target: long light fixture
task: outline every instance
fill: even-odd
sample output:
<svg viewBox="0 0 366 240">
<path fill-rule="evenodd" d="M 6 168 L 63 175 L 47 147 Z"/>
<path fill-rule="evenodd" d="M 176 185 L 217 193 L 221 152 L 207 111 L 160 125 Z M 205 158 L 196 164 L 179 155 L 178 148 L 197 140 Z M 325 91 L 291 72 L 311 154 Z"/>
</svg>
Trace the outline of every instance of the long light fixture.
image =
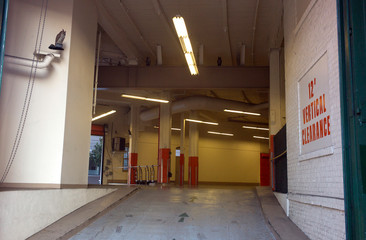
<svg viewBox="0 0 366 240">
<path fill-rule="evenodd" d="M 198 70 L 193 51 L 191 43 L 189 38 L 187 29 L 183 17 L 182 17 L 178 15 L 174 17 L 173 16 L 173 21 L 179 40 L 186 59 L 187 64 L 189 68 L 191 75 L 198 75 Z"/>
<path fill-rule="evenodd" d="M 254 136 L 252 136 L 254 137 L 252 138 L 261 139 L 269 140 L 269 138 L 268 137 Z"/>
<path fill-rule="evenodd" d="M 254 127 L 252 126 L 242 126 L 242 128 L 249 129 L 260 130 L 264 130 L 269 131 L 269 128 Z"/>
<path fill-rule="evenodd" d="M 219 135 L 230 136 L 234 136 L 234 134 L 229 133 L 225 133 L 210 131 L 208 131 L 208 133 L 213 134 Z"/>
<path fill-rule="evenodd" d="M 96 120 L 112 114 L 116 112 L 116 110 L 112 110 L 110 111 L 100 115 L 93 118 L 92 117 L 92 121 L 95 121 Z"/>
<path fill-rule="evenodd" d="M 235 110 L 225 109 L 223 110 L 226 112 L 236 113 L 250 115 L 259 116 L 262 114 L 258 113 L 248 112 Z"/>
<path fill-rule="evenodd" d="M 129 98 L 141 100 L 151 101 L 154 102 L 166 103 L 170 102 L 168 100 L 164 100 L 160 99 L 150 98 L 138 96 L 123 94 L 120 96 L 127 98 Z"/>
<path fill-rule="evenodd" d="M 171 130 L 176 131 L 181 131 L 181 129 L 180 128 L 176 128 L 172 127 Z M 159 129 L 159 126 L 154 126 L 155 129 Z"/>
<path fill-rule="evenodd" d="M 205 124 L 214 125 L 220 125 L 218 123 L 212 122 L 207 122 L 199 120 L 191 119 L 184 119 L 187 121 L 192 122 Z"/>
</svg>

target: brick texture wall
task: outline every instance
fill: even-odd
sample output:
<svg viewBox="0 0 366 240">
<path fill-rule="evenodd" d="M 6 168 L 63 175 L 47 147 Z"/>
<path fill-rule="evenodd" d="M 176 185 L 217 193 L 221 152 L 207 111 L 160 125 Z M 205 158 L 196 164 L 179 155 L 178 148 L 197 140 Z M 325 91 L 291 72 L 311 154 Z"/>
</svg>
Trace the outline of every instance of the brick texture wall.
<svg viewBox="0 0 366 240">
<path fill-rule="evenodd" d="M 311 0 L 303 15 L 299 16 L 297 6 L 301 0 L 284 0 L 284 32 L 286 95 L 288 178 L 288 198 L 290 203 L 289 216 L 311 239 L 345 239 L 344 201 L 343 186 L 342 154 L 340 112 L 339 75 L 337 27 L 337 12 L 335 0 Z M 300 155 L 301 131 L 299 126 L 300 116 L 298 89 L 298 82 L 325 53 L 327 57 L 329 88 L 328 106 L 330 107 L 332 146 L 309 153 Z"/>
</svg>

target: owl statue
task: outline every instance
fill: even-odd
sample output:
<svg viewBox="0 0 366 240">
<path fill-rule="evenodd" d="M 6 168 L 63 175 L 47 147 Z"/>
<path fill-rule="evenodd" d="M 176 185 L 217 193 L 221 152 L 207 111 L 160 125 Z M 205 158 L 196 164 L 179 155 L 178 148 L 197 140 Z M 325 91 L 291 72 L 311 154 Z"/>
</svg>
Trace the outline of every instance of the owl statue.
<svg viewBox="0 0 366 240">
<path fill-rule="evenodd" d="M 66 32 L 63 28 L 57 35 L 55 41 L 55 45 L 53 44 L 50 45 L 49 48 L 55 50 L 64 50 L 63 46 L 63 42 L 65 38 L 66 34 Z"/>
</svg>

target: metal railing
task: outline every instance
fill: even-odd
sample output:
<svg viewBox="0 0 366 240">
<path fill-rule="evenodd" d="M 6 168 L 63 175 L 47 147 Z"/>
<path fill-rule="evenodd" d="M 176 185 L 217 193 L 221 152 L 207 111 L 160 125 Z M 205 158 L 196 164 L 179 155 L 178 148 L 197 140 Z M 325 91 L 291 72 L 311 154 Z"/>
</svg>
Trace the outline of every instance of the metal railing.
<svg viewBox="0 0 366 240">
<path fill-rule="evenodd" d="M 146 185 L 153 184 L 157 182 L 157 177 L 155 173 L 158 172 L 155 170 L 155 166 L 156 168 L 160 165 L 139 165 L 138 166 L 118 167 L 115 168 L 119 168 L 126 169 L 130 168 L 132 170 L 130 171 L 136 174 L 134 174 L 135 178 L 135 183 L 138 184 Z"/>
</svg>

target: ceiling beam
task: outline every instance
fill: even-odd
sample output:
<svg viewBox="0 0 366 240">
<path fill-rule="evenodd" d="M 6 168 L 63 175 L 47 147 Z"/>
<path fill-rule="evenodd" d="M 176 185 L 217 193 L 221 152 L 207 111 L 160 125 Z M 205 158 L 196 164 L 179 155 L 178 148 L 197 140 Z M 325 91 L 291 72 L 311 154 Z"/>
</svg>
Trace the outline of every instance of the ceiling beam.
<svg viewBox="0 0 366 240">
<path fill-rule="evenodd" d="M 217 98 L 221 98 L 212 90 L 210 90 L 211 95 L 213 95 L 213 97 Z"/>
<path fill-rule="evenodd" d="M 233 66 L 235 62 L 233 58 L 232 50 L 231 45 L 229 29 L 228 24 L 228 4 L 227 0 L 222 0 L 223 19 L 223 30 L 225 35 L 226 41 L 228 48 L 230 59 L 230 65 Z"/>
<path fill-rule="evenodd" d="M 254 104 L 247 96 L 244 90 L 241 90 L 243 97 L 245 102 L 250 104 Z"/>
<path fill-rule="evenodd" d="M 102 1 L 95 1 L 97 6 L 98 12 L 98 22 L 105 31 L 111 38 L 117 46 L 127 57 L 128 61 L 139 61 L 144 60 L 141 54 L 135 46 L 131 42 L 126 36 L 124 31 L 118 24 L 114 17 L 109 14 Z"/>
<path fill-rule="evenodd" d="M 155 52 L 148 43 L 133 19 L 132 18 L 127 8 L 123 2 L 121 1 L 119 2 L 121 9 L 122 9 L 124 13 L 127 17 L 130 23 L 133 27 L 137 33 L 139 37 L 143 42 L 145 46 L 153 57 L 157 57 L 156 56 Z"/>
<path fill-rule="evenodd" d="M 112 66 L 103 66 L 99 68 L 98 88 L 141 88 L 186 89 L 199 89 L 230 88 L 269 88 L 269 67 L 199 67 L 200 74 L 192 77 L 186 67 L 134 67 Z"/>
<path fill-rule="evenodd" d="M 267 122 L 262 122 L 258 121 L 256 122 L 243 120 L 231 118 L 228 118 L 228 122 L 232 122 L 241 123 L 244 125 L 253 125 L 259 127 L 268 127 L 268 120 L 265 121 Z"/>
<path fill-rule="evenodd" d="M 255 40 L 256 29 L 258 14 L 259 4 L 260 0 L 257 0 L 256 6 L 254 19 L 253 24 L 252 42 L 252 50 L 251 54 L 252 58 L 252 64 L 253 66 L 255 62 L 254 60 L 254 56 Z"/>
<path fill-rule="evenodd" d="M 160 19 L 164 28 L 166 29 L 170 37 L 175 44 L 179 53 L 180 53 L 181 57 L 185 58 L 182 49 L 181 51 L 181 46 L 175 30 L 172 24 L 172 19 L 169 19 L 166 15 L 163 8 L 162 7 L 159 0 L 151 0 L 154 7 L 156 13 Z"/>
</svg>

